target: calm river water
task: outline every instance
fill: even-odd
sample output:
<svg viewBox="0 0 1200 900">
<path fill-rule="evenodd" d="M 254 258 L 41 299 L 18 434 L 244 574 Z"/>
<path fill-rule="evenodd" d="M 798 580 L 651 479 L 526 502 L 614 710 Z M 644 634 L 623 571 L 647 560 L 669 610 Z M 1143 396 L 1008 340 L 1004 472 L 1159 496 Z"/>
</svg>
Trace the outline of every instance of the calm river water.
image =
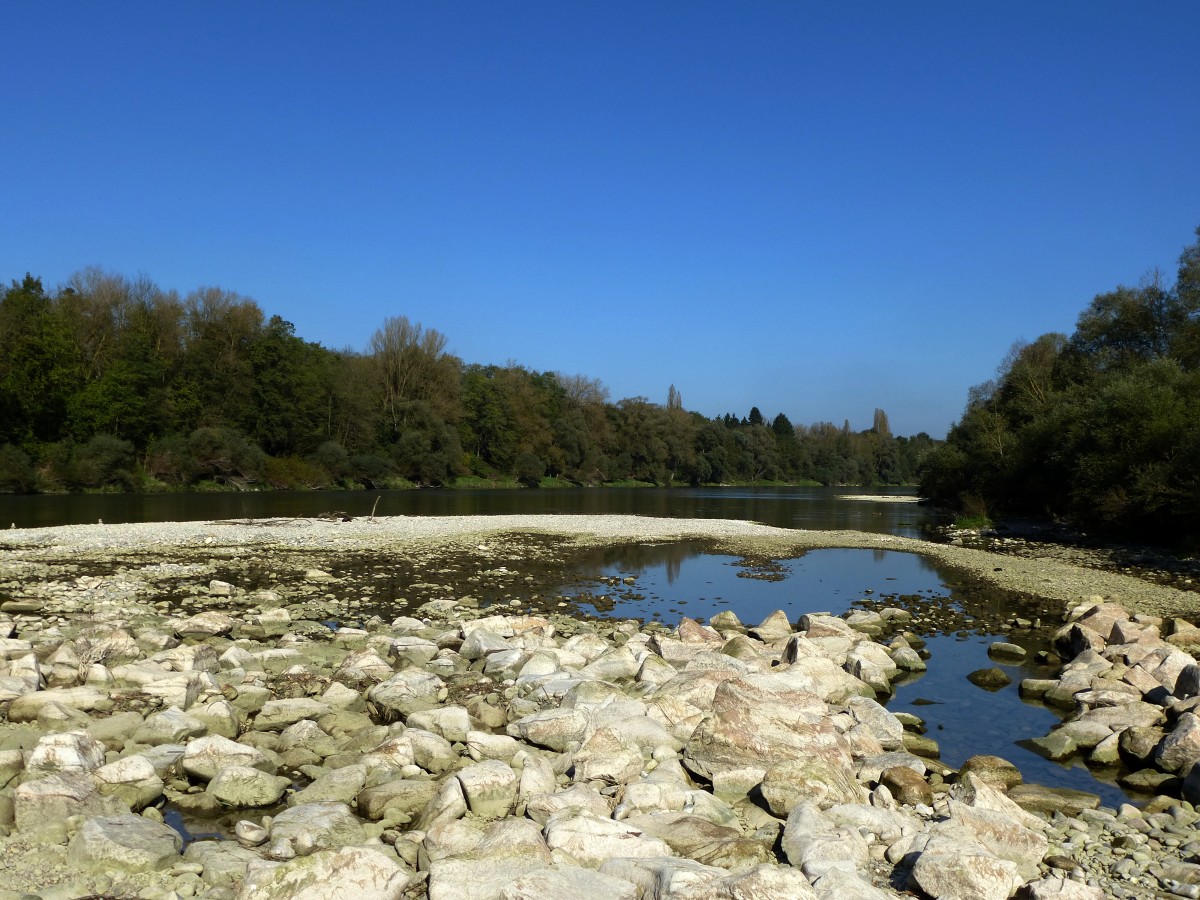
<svg viewBox="0 0 1200 900">
<path fill-rule="evenodd" d="M 918 537 L 931 514 L 915 503 L 847 501 L 839 496 L 872 494 L 868 489 L 818 488 L 678 488 L 503 490 L 306 491 L 148 494 L 0 495 L 0 529 L 11 524 L 21 528 L 102 522 L 113 523 L 314 516 L 337 511 L 356 516 L 368 516 L 374 508 L 379 516 L 409 515 L 584 514 L 631 514 L 662 517 L 743 519 L 781 527 L 813 529 L 850 529 Z M 912 492 L 893 489 L 873 494 L 883 498 Z"/>
</svg>

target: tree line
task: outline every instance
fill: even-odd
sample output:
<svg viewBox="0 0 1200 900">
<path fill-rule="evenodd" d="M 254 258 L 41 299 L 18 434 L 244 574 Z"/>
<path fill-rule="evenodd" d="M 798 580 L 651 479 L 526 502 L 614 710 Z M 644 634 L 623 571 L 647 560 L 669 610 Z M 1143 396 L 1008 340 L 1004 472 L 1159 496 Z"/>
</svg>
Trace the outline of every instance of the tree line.
<svg viewBox="0 0 1200 900">
<path fill-rule="evenodd" d="M 1104 533 L 1180 543 L 1200 542 L 1200 227 L 1196 242 L 1183 249 L 1173 284 L 1156 271 L 1136 287 L 1121 286 L 1095 298 L 1079 317 L 1072 335 L 1052 333 L 1012 347 L 993 380 L 971 389 L 962 419 L 952 427 L 945 444 L 929 457 L 921 484 L 929 497 L 976 515 L 1026 513 L 1062 518 Z"/>
<path fill-rule="evenodd" d="M 781 413 L 769 420 L 755 407 L 743 418 L 730 414 L 712 419 L 686 410 L 673 384 L 663 405 L 638 397 L 611 402 L 604 384 L 587 376 L 532 371 L 513 362 L 503 366 L 468 364 L 447 352 L 447 337 L 402 316 L 386 319 L 364 351 L 334 350 L 296 336 L 294 326 L 277 315 L 268 317 L 254 300 L 219 288 L 203 288 L 182 297 L 151 282 L 90 269 L 53 291 L 29 274 L 0 293 L 0 491 L 16 491 L 449 486 L 468 484 L 706 484 L 764 482 L 840 484 L 913 483 L 921 460 L 936 443 L 927 435 L 894 437 L 880 409 L 871 428 L 859 433 L 827 423 L 796 427 Z"/>
</svg>

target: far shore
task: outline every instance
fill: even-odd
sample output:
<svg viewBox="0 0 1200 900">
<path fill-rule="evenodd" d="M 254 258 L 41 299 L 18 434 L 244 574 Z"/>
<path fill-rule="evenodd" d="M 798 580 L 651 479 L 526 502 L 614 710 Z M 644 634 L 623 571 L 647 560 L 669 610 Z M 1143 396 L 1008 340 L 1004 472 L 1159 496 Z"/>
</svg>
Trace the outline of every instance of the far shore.
<svg viewBox="0 0 1200 900">
<path fill-rule="evenodd" d="M 425 516 L 365 517 L 347 521 L 301 518 L 106 525 L 80 525 L 0 531 L 0 578 L 10 576 L 23 562 L 60 562 L 76 559 L 98 560 L 130 552 L 169 559 L 224 551 L 261 552 L 276 548 L 328 553 L 378 551 L 403 555 L 407 549 L 426 551 L 441 546 L 462 550 L 500 535 L 552 535 L 580 547 L 633 543 L 660 543 L 690 540 L 708 541 L 717 552 L 784 559 L 815 549 L 851 548 L 915 553 L 1003 589 L 1071 606 L 1097 597 L 1119 602 L 1131 612 L 1195 618 L 1200 611 L 1200 596 L 1126 575 L 1077 566 L 1055 560 L 1020 558 L 974 549 L 895 536 L 854 531 L 812 531 L 777 528 L 740 520 L 663 518 L 622 515 Z"/>
</svg>

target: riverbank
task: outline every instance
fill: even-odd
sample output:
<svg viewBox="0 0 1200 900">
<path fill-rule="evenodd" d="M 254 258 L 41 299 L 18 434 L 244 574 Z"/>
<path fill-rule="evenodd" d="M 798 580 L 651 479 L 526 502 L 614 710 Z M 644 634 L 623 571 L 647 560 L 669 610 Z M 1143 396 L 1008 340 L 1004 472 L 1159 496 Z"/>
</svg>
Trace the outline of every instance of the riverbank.
<svg viewBox="0 0 1200 900">
<path fill-rule="evenodd" d="M 0 532 L 0 834 L 1 900 L 31 892 L 47 900 L 133 895 L 145 900 L 333 900 L 333 885 L 352 879 L 361 898 L 548 900 L 565 896 L 863 898 L 1009 896 L 1023 884 L 1028 897 L 1152 897 L 1199 877 L 1194 807 L 1176 796 L 1157 797 L 1144 809 L 1095 810 L 1098 797 L 1013 784 L 1012 765 L 984 756 L 956 771 L 940 762 L 920 719 L 879 705 L 904 673 L 924 667 L 911 611 L 896 607 L 741 623 L 732 611 L 670 629 L 658 623 L 581 619 L 555 591 L 566 565 L 587 548 L 686 541 L 761 561 L 824 547 L 916 552 L 991 584 L 1067 607 L 1101 594 L 1137 610 L 1182 608 L 1195 596 L 1125 576 L 965 548 L 852 531 L 796 531 L 728 520 L 573 515 L 256 520 L 75 526 Z"/>
<path fill-rule="evenodd" d="M 1069 558 L 1000 554 L 972 547 L 941 544 L 890 535 L 850 531 L 804 531 L 766 526 L 744 521 L 609 515 L 428 516 L 359 517 L 350 521 L 311 519 L 228 520 L 204 522 L 77 525 L 43 529 L 11 529 L 0 533 L 3 567 L 24 562 L 61 560 L 107 554 L 207 557 L 220 553 L 239 555 L 277 548 L 318 555 L 373 550 L 389 552 L 419 548 L 427 552 L 441 545 L 464 548 L 498 535 L 529 534 L 556 537 L 573 546 L 690 540 L 708 541 L 722 553 L 784 558 L 818 548 L 853 548 L 914 552 L 1002 589 L 1068 605 L 1094 595 L 1118 601 L 1134 612 L 1166 616 L 1196 617 L 1200 612 L 1200 595 L 1117 572 L 1074 565 Z"/>
</svg>

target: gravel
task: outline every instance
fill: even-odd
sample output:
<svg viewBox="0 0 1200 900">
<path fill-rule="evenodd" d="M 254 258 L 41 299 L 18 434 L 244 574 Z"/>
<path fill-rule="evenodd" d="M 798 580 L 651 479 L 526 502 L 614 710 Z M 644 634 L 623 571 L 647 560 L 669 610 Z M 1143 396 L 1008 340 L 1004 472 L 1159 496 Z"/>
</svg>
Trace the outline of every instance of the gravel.
<svg viewBox="0 0 1200 900">
<path fill-rule="evenodd" d="M 678 519 L 617 515 L 506 515 L 434 517 L 366 517 L 347 522 L 323 519 L 225 520 L 202 522 L 75 525 L 40 529 L 9 529 L 0 536 L 0 562 L 19 568 L 21 561 L 51 561 L 77 556 L 97 557 L 131 551 L 168 557 L 173 550 L 186 557 L 202 550 L 292 548 L 324 551 L 429 549 L 442 545 L 464 546 L 502 534 L 554 535 L 582 546 L 690 540 L 711 540 L 716 550 L 733 553 L 786 558 L 817 548 L 857 548 L 912 552 L 971 575 L 997 587 L 1070 605 L 1088 597 L 1102 597 L 1122 603 L 1132 612 L 1193 617 L 1200 611 L 1200 595 L 1119 573 L 1081 567 L 1062 559 L 1028 558 L 889 535 L 849 531 L 811 531 L 784 529 L 744 521 L 713 519 Z"/>
</svg>

